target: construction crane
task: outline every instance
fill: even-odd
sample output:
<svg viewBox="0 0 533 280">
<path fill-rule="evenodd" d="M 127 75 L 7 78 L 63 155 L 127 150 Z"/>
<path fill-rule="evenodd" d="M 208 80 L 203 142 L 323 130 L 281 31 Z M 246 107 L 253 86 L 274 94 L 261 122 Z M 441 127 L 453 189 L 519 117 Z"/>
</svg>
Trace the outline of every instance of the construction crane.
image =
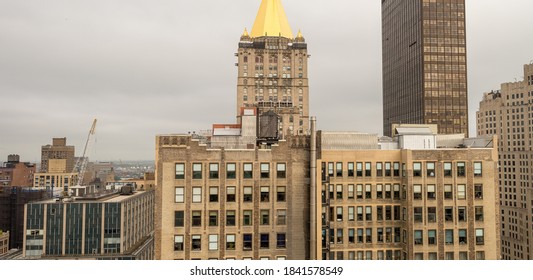
<svg viewBox="0 0 533 280">
<path fill-rule="evenodd" d="M 78 188 L 82 186 L 83 182 L 84 175 L 87 167 L 88 161 L 86 157 L 87 154 L 90 149 L 90 146 L 92 137 L 95 133 L 96 126 L 97 122 L 97 119 L 94 119 L 92 126 L 88 134 L 87 138 L 82 157 L 78 158 L 77 163 L 76 161 L 75 170 L 71 173 L 78 173 L 78 177 L 76 186 L 74 186 L 74 188 Z"/>
</svg>

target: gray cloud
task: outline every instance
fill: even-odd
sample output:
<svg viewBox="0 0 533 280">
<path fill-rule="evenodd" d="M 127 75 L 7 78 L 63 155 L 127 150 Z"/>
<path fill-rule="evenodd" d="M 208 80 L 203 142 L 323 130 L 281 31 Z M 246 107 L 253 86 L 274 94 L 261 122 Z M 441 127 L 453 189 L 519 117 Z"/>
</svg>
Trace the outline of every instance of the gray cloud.
<svg viewBox="0 0 533 280">
<path fill-rule="evenodd" d="M 0 0 L 0 118 L 0 161 L 4 161 L 9 153 L 19 153 L 25 161 L 39 161 L 40 146 L 51 142 L 51 137 L 66 137 L 80 152 L 93 117 L 98 117 L 97 142 L 91 157 L 101 160 L 153 159 L 155 135 L 208 129 L 212 123 L 235 122 L 236 71 L 234 53 L 244 26 L 251 30 L 260 0 L 209 1 L 82 0 Z M 319 128 L 326 130 L 354 130 L 381 134 L 382 121 L 380 1 L 312 0 L 285 0 L 284 5 L 294 33 L 301 29 L 309 45 L 310 54 L 311 113 L 318 117 Z M 528 11 L 533 10 L 533 2 L 524 0 L 484 1 L 468 1 L 467 10 L 470 109 L 472 132 L 475 125 L 475 112 L 483 92 L 498 88 L 500 83 L 522 78 L 522 66 L 533 59 L 533 40 L 529 35 L 533 20 Z"/>
</svg>

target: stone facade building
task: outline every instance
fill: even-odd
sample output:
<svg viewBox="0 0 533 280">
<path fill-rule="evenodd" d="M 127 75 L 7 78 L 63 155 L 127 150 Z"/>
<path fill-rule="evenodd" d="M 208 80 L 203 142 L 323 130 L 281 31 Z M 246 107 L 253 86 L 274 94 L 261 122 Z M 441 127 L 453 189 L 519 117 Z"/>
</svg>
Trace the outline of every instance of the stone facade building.
<svg viewBox="0 0 533 280">
<path fill-rule="evenodd" d="M 1 229 L 0 231 L 0 256 L 6 255 L 9 251 L 9 231 L 7 232 L 3 232 Z"/>
<path fill-rule="evenodd" d="M 42 146 L 41 151 L 41 173 L 69 173 L 74 170 L 75 160 L 75 146 L 66 146 L 67 138 L 53 138 L 52 145 L 48 145 Z"/>
<path fill-rule="evenodd" d="M 26 162 L 20 162 L 20 157 L 17 155 L 8 155 L 8 161 L 3 164 L 3 166 L 0 166 L 0 187 L 27 187 L 32 186 L 33 180 L 33 175 L 36 171 L 36 165 Z"/>
<path fill-rule="evenodd" d="M 323 171 L 317 175 L 322 184 L 321 192 L 316 195 L 321 199 L 318 210 L 321 214 L 322 226 L 317 228 L 323 239 L 316 245 L 322 249 L 322 259 L 379 260 L 436 260 L 499 259 L 499 247 L 500 237 L 498 219 L 498 191 L 495 184 L 497 177 L 497 144 L 490 139 L 465 139 L 460 135 L 441 136 L 433 135 L 429 129 L 415 128 L 402 128 L 395 142 L 385 138 L 378 142 L 377 136 L 352 133 L 319 133 L 319 158 L 317 164 Z"/>
<path fill-rule="evenodd" d="M 499 140 L 499 188 L 501 199 L 501 214 L 502 258 L 508 260 L 533 260 L 533 215 L 530 211 L 533 207 L 533 81 L 533 64 L 524 65 L 524 80 L 502 84 L 500 90 L 484 94 L 477 116 L 477 133 L 481 136 L 497 135 Z"/>
</svg>

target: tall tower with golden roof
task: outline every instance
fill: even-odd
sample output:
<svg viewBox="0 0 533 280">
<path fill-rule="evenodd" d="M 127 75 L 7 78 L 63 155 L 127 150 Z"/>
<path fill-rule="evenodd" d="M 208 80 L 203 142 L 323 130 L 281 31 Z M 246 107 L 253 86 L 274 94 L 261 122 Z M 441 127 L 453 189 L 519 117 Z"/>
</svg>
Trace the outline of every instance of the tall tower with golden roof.
<svg viewBox="0 0 533 280">
<path fill-rule="evenodd" d="M 308 64 L 308 58 L 307 45 L 301 33 L 295 38 L 280 0 L 262 0 L 254 25 L 250 33 L 245 29 L 241 37 L 237 54 L 238 60 L 237 115 L 239 115 L 242 107 L 257 107 L 260 115 L 267 112 L 272 111 L 279 116 L 278 131 L 279 137 L 283 138 L 289 134 L 299 135 L 308 134 L 309 126 L 309 96 L 307 68 Z"/>
</svg>

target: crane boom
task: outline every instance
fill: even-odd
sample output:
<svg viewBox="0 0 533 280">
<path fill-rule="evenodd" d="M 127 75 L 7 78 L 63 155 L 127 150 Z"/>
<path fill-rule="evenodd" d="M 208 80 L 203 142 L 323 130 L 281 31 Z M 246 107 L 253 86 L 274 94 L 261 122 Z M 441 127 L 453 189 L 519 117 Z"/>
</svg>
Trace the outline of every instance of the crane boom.
<svg viewBox="0 0 533 280">
<path fill-rule="evenodd" d="M 89 149 L 89 145 L 91 144 L 91 139 L 94 134 L 96 129 L 97 119 L 94 119 L 92 126 L 88 134 L 87 138 L 82 157 L 78 159 L 78 163 L 77 161 L 76 166 L 77 168 L 79 165 L 78 174 L 77 186 L 81 186 L 82 184 L 88 161 L 86 158 L 86 155 Z"/>
</svg>

